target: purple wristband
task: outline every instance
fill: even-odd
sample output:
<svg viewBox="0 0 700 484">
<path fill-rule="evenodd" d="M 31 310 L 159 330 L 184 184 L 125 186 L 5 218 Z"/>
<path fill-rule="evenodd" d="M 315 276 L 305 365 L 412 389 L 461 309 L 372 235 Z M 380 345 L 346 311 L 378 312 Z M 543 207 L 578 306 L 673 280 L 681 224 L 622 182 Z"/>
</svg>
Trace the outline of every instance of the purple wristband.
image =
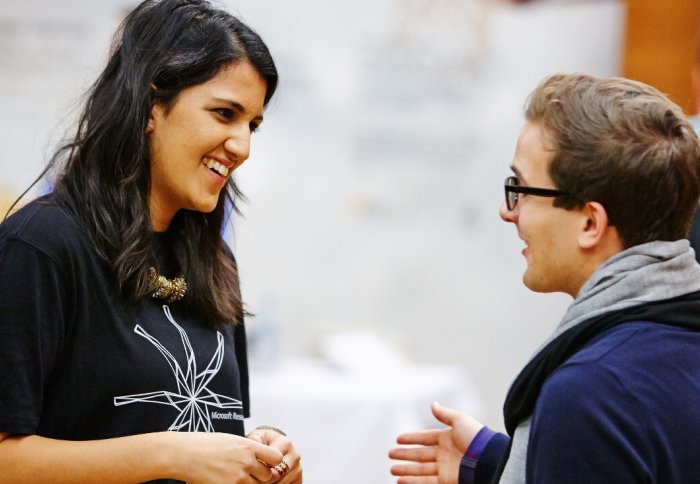
<svg viewBox="0 0 700 484">
<path fill-rule="evenodd" d="M 460 463 L 459 475 L 458 480 L 459 484 L 473 484 L 475 471 L 479 459 L 484 449 L 496 432 L 484 426 L 476 435 L 470 444 Z"/>
</svg>

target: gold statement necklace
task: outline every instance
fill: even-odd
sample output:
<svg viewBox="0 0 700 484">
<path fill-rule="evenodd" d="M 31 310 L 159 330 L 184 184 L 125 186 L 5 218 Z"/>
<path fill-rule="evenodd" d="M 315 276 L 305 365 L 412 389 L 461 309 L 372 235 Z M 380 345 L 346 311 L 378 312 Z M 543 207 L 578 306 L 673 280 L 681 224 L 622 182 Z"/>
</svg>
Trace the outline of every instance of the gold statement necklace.
<svg viewBox="0 0 700 484">
<path fill-rule="evenodd" d="M 180 300 L 185 296 L 187 289 L 187 283 L 182 275 L 169 279 L 157 273 L 156 269 L 153 267 L 149 267 L 149 285 L 152 292 L 151 296 L 152 298 L 164 300 L 166 304 L 169 304 Z"/>
</svg>

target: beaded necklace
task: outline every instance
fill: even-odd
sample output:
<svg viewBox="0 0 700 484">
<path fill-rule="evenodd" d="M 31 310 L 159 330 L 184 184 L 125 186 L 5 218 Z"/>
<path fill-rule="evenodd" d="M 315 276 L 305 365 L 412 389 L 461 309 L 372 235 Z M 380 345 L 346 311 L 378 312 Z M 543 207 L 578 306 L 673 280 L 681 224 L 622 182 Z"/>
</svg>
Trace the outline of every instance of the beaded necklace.
<svg viewBox="0 0 700 484">
<path fill-rule="evenodd" d="M 164 299 L 166 304 L 168 304 L 181 300 L 185 295 L 187 290 L 187 283 L 182 275 L 169 279 L 157 273 L 156 269 L 153 267 L 149 267 L 149 288 L 152 292 L 151 297 L 158 299 Z"/>
</svg>

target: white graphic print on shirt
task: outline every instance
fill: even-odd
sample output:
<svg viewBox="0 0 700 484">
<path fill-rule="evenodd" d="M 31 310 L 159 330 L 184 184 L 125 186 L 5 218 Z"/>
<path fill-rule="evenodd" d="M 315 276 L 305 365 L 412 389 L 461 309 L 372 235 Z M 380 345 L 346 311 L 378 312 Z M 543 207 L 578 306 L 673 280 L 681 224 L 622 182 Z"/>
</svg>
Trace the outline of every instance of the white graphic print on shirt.
<svg viewBox="0 0 700 484">
<path fill-rule="evenodd" d="M 176 323 L 171 314 L 168 306 L 164 305 L 163 310 L 167 318 L 179 331 L 187 359 L 187 367 L 185 373 L 172 354 L 157 339 L 150 335 L 138 324 L 134 329 L 135 333 L 145 338 L 157 348 L 169 364 L 177 382 L 178 392 L 158 391 L 114 397 L 114 405 L 119 406 L 134 403 L 152 403 L 176 407 L 180 413 L 168 430 L 175 431 L 202 431 L 213 432 L 214 428 L 211 422 L 209 407 L 215 407 L 221 409 L 242 409 L 242 402 L 227 396 L 214 393 L 208 389 L 207 385 L 220 370 L 224 354 L 224 344 L 223 335 L 217 331 L 217 349 L 207 367 L 203 372 L 197 374 L 197 366 L 194 353 L 188 337 L 183 328 Z M 229 412 L 225 414 L 213 412 L 213 418 L 221 418 L 231 416 L 235 418 L 244 418 L 239 414 Z"/>
</svg>

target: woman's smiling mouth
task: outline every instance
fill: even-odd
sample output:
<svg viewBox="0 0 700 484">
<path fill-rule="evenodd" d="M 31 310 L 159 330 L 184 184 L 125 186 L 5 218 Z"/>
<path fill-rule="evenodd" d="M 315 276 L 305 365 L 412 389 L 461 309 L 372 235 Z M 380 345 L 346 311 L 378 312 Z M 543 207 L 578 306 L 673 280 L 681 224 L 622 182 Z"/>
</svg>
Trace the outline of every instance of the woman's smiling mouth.
<svg viewBox="0 0 700 484">
<path fill-rule="evenodd" d="M 224 177 L 227 177 L 229 173 L 229 168 L 219 162 L 214 160 L 210 158 L 205 157 L 203 160 L 203 164 L 213 171 Z"/>
</svg>

